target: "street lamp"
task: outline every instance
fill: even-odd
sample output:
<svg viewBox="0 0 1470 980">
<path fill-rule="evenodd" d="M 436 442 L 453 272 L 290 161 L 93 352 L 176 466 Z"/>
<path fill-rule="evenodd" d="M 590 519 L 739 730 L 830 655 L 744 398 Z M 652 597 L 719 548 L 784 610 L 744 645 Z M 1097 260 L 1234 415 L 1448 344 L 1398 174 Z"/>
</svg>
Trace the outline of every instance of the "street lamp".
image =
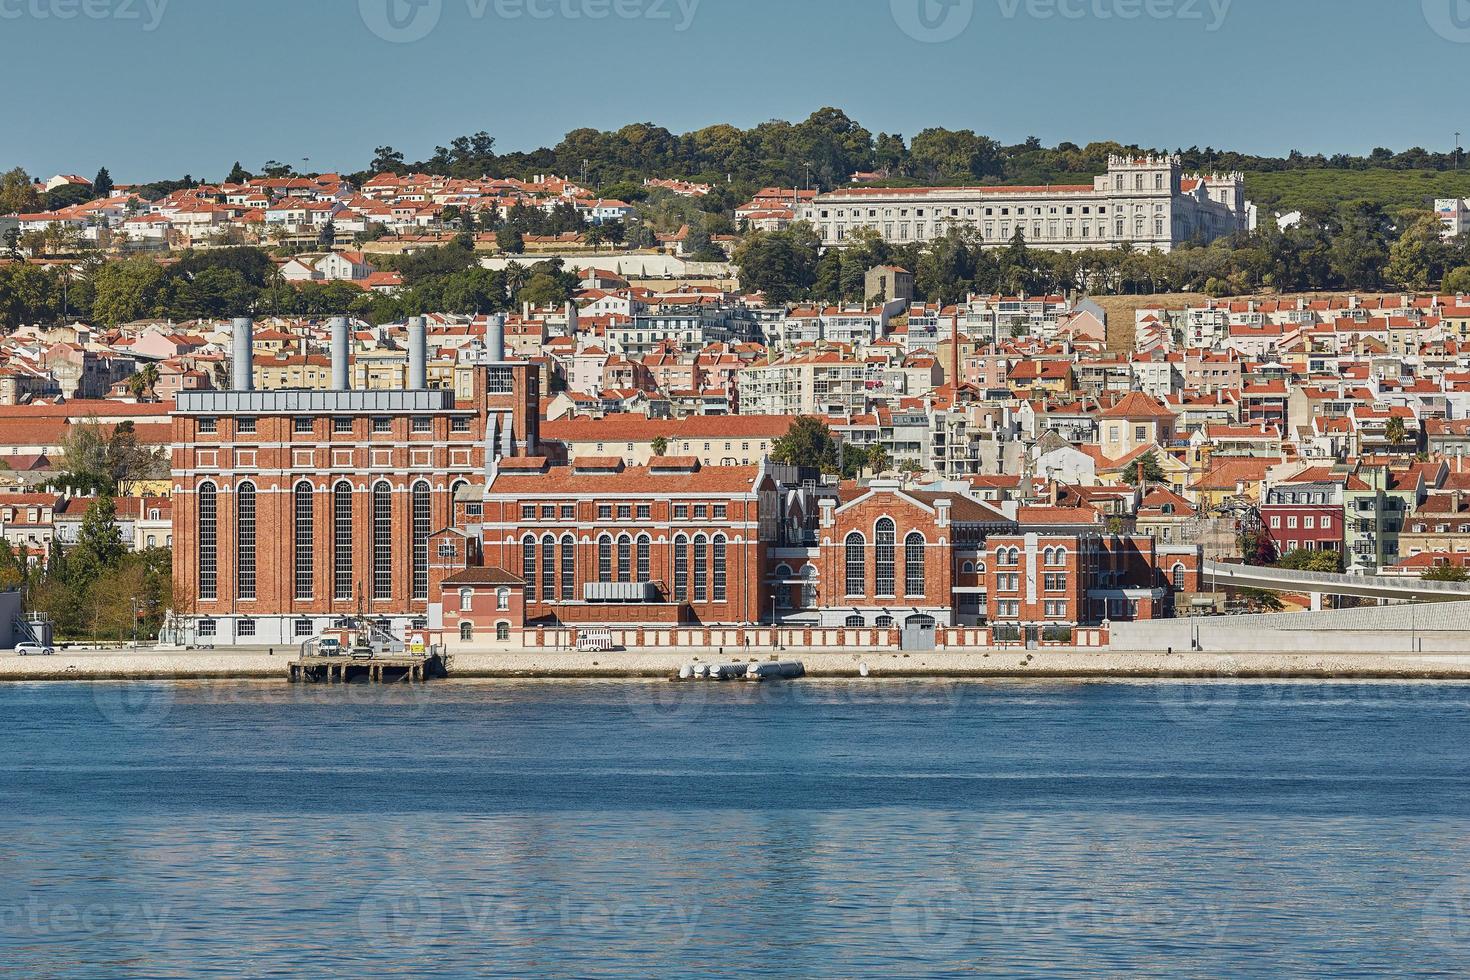
<svg viewBox="0 0 1470 980">
<path fill-rule="evenodd" d="M 1417 633 L 1417 608 L 1418 596 L 1415 594 L 1410 597 L 1411 609 L 1411 652 L 1418 652 Z"/>
</svg>

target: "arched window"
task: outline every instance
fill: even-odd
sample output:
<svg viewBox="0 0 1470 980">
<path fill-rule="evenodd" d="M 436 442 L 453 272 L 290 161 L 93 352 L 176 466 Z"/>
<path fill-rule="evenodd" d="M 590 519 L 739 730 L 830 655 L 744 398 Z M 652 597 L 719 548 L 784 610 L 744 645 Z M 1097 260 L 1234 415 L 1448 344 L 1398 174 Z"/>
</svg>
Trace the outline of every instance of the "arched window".
<svg viewBox="0 0 1470 980">
<path fill-rule="evenodd" d="M 972 574 L 976 571 L 976 566 L 974 562 L 969 561 L 965 561 L 962 566 L 962 573 L 967 575 Z"/>
<path fill-rule="evenodd" d="M 473 604 L 474 590 L 471 588 L 462 588 L 459 591 L 460 612 L 467 612 L 473 610 Z"/>
<path fill-rule="evenodd" d="M 1048 550 L 1046 554 L 1046 564 L 1055 567 L 1063 567 L 1067 564 L 1068 549 L 1059 547 L 1059 548 Z"/>
<path fill-rule="evenodd" d="M 861 628 L 866 625 L 863 616 L 855 614 L 846 617 L 844 624 L 846 628 Z"/>
<path fill-rule="evenodd" d="M 334 599 L 341 601 L 353 600 L 353 490 L 349 481 L 340 481 L 333 488 L 333 537 Z"/>
<path fill-rule="evenodd" d="M 511 591 L 506 588 L 502 588 L 497 591 L 496 600 L 496 609 L 499 611 L 507 611 L 510 607 L 510 603 Z"/>
<path fill-rule="evenodd" d="M 703 534 L 694 536 L 693 546 L 694 601 L 699 602 L 708 601 L 708 541 Z"/>
<path fill-rule="evenodd" d="M 632 580 L 632 539 L 626 534 L 619 537 L 617 543 L 617 581 L 625 583 Z"/>
<path fill-rule="evenodd" d="M 892 616 L 882 615 L 875 620 L 875 625 L 877 628 L 884 629 L 892 628 L 894 624 L 894 620 Z"/>
<path fill-rule="evenodd" d="M 429 586 L 428 571 L 428 539 L 431 533 L 432 512 L 430 487 L 427 481 L 419 481 L 412 487 L 412 527 L 411 531 L 412 549 L 412 590 L 414 599 L 427 599 Z"/>
<path fill-rule="evenodd" d="M 1054 557 L 1055 553 L 1054 549 L 1048 548 L 1043 551 L 1043 558 L 1045 566 L 1052 566 L 1055 562 Z"/>
<path fill-rule="evenodd" d="M 214 483 L 207 482 L 200 485 L 198 489 L 198 556 L 199 598 L 203 600 L 213 600 L 217 598 L 218 581 L 217 550 L 218 535 L 217 512 L 217 489 Z"/>
<path fill-rule="evenodd" d="M 314 595 L 314 486 L 308 481 L 301 481 L 294 487 L 294 504 L 295 526 L 294 531 L 295 553 L 294 559 L 295 597 L 299 600 L 310 600 Z"/>
<path fill-rule="evenodd" d="M 537 580 L 536 547 L 536 540 L 534 536 L 528 535 L 523 538 L 522 545 L 522 577 L 525 581 L 525 592 L 527 603 L 536 602 L 537 594 L 536 584 Z"/>
<path fill-rule="evenodd" d="M 392 490 L 388 482 L 380 481 L 373 488 L 373 596 L 375 600 L 388 600 L 392 598 L 392 541 L 393 537 L 392 518 Z"/>
<path fill-rule="evenodd" d="M 784 564 L 780 564 L 775 570 L 776 581 L 773 587 L 777 608 L 786 609 L 791 608 L 791 588 L 788 583 L 793 574 L 792 569 Z"/>
<path fill-rule="evenodd" d="M 497 623 L 496 628 L 496 637 L 497 641 L 504 642 L 509 641 L 511 629 L 509 622 L 502 621 Z"/>
<path fill-rule="evenodd" d="M 875 524 L 875 593 L 879 596 L 895 596 L 895 550 L 896 534 L 894 521 L 884 517 Z"/>
<path fill-rule="evenodd" d="M 866 541 L 861 533 L 853 532 L 845 540 L 845 582 L 846 594 L 850 596 L 861 596 L 866 594 Z"/>
<path fill-rule="evenodd" d="M 926 594 L 926 540 L 920 532 L 912 532 L 905 539 L 905 594 L 911 596 L 922 596 Z"/>
<path fill-rule="evenodd" d="M 598 582 L 603 583 L 613 582 L 613 543 L 611 537 L 605 535 L 598 539 Z"/>
<path fill-rule="evenodd" d="M 576 545 L 575 538 L 570 535 L 564 535 L 561 540 L 561 600 L 566 601 L 574 601 L 576 570 Z"/>
<path fill-rule="evenodd" d="M 253 483 L 243 482 L 236 488 L 236 557 L 237 597 L 241 600 L 254 600 L 256 596 L 256 513 L 256 489 Z"/>
<path fill-rule="evenodd" d="M 677 601 L 685 601 L 688 597 L 689 572 L 688 567 L 688 539 L 681 534 L 674 539 L 674 581 L 675 597 Z"/>
<path fill-rule="evenodd" d="M 802 569 L 801 602 L 801 608 L 806 609 L 815 608 L 818 604 L 819 593 L 818 586 L 818 571 L 814 566 L 808 565 Z"/>
<path fill-rule="evenodd" d="M 637 574 L 636 581 L 643 583 L 651 582 L 651 538 L 647 535 L 640 535 L 637 540 L 636 547 Z"/>
<path fill-rule="evenodd" d="M 461 621 L 459 629 L 460 640 L 467 642 L 473 640 L 473 623 L 468 621 Z"/>
<path fill-rule="evenodd" d="M 718 602 L 726 601 L 727 597 L 728 572 L 727 567 L 727 541 L 723 535 L 716 535 L 712 542 L 712 561 L 713 601 Z"/>
<path fill-rule="evenodd" d="M 554 601 L 556 597 L 557 581 L 556 546 L 554 537 L 548 534 L 541 538 L 541 591 L 542 601 L 547 602 Z"/>
<path fill-rule="evenodd" d="M 1187 580 L 1186 577 L 1187 573 L 1184 563 L 1176 563 L 1172 569 L 1172 583 L 1175 589 L 1181 590 L 1185 588 Z"/>
</svg>

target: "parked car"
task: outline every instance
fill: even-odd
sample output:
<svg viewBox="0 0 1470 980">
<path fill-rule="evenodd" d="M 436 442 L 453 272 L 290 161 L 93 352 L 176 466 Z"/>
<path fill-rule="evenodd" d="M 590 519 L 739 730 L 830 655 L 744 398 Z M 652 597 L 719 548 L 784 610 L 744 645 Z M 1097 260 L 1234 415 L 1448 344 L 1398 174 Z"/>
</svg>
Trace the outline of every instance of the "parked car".
<svg viewBox="0 0 1470 980">
<path fill-rule="evenodd" d="M 52 647 L 30 642 L 23 642 L 15 647 L 17 656 L 49 656 L 53 655 L 54 651 Z"/>
</svg>

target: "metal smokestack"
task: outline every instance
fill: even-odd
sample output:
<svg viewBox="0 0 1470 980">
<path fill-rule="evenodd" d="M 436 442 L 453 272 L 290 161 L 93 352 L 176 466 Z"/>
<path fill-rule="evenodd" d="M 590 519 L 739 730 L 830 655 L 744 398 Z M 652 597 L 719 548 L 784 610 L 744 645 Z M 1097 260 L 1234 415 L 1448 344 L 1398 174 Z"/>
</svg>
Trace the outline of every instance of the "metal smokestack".
<svg viewBox="0 0 1470 980">
<path fill-rule="evenodd" d="M 427 375 L 427 322 L 425 316 L 410 317 L 408 325 L 408 387 L 412 390 L 424 390 L 428 388 Z"/>
<path fill-rule="evenodd" d="M 348 318 L 339 316 L 331 319 L 331 341 L 332 389 L 336 391 L 345 391 L 351 388 L 350 367 L 351 333 Z"/>
<path fill-rule="evenodd" d="M 488 317 L 486 340 L 487 358 L 490 363 L 499 363 L 505 361 L 505 334 L 506 316 L 502 314 L 494 314 Z"/>
<path fill-rule="evenodd" d="M 253 322 L 251 318 L 242 317 L 232 319 L 232 388 L 237 391 L 253 391 Z"/>
</svg>

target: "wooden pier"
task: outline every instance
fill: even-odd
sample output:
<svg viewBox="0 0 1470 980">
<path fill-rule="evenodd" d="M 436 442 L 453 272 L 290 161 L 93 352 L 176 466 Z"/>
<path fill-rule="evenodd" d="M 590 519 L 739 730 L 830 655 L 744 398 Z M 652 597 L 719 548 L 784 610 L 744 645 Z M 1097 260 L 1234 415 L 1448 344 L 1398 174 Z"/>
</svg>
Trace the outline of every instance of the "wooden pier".
<svg viewBox="0 0 1470 980">
<path fill-rule="evenodd" d="M 431 676 L 440 677 L 445 676 L 443 664 L 437 654 L 399 654 L 395 655 L 376 655 L 370 659 L 355 659 L 345 656 L 304 655 L 288 665 L 288 679 L 294 683 L 345 683 L 366 681 L 370 683 L 425 683 Z"/>
</svg>

